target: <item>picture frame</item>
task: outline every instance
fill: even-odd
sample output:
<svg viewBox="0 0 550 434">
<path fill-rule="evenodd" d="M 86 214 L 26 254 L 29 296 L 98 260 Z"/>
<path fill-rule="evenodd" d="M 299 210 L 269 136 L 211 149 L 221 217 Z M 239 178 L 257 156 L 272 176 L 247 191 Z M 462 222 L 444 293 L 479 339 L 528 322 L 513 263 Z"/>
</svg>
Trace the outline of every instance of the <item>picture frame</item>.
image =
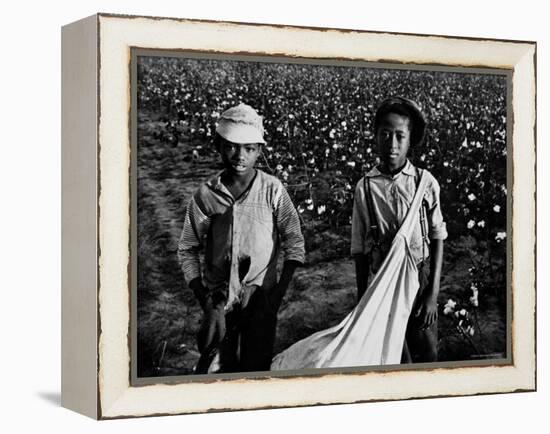
<svg viewBox="0 0 550 434">
<path fill-rule="evenodd" d="M 63 170 L 62 297 L 62 406 L 97 419 L 326 404 L 527 391 L 536 390 L 535 297 L 535 252 L 536 232 L 535 211 L 536 43 L 527 41 L 510 41 L 328 29 L 98 14 L 62 28 L 62 166 Z M 511 287 L 510 355 L 504 363 L 476 363 L 452 365 L 400 367 L 386 369 L 323 371 L 309 375 L 244 375 L 169 382 L 158 380 L 137 384 L 132 372 L 133 306 L 131 227 L 132 151 L 131 115 L 132 105 L 132 53 L 138 50 L 256 56 L 277 56 L 286 58 L 379 63 L 405 66 L 483 68 L 510 71 L 511 111 L 513 122 L 509 161 L 511 201 L 508 244 Z"/>
</svg>

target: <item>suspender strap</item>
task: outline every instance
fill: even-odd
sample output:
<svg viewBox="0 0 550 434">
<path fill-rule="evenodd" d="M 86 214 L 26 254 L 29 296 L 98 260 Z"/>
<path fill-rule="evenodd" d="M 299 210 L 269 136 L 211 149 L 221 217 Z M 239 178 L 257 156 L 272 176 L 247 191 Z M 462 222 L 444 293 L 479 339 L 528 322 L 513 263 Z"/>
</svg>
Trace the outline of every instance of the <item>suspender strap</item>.
<svg viewBox="0 0 550 434">
<path fill-rule="evenodd" d="M 366 175 L 363 180 L 364 180 L 364 189 L 366 197 L 366 202 L 370 225 L 370 229 L 372 233 L 375 246 L 380 246 L 380 230 L 376 216 L 374 206 L 371 189 L 370 180 Z"/>
<path fill-rule="evenodd" d="M 427 211 L 428 205 L 425 198 L 423 198 L 421 207 L 420 208 L 420 222 L 422 238 L 422 260 L 424 260 L 426 256 L 425 253 L 425 244 L 430 242 L 427 233 Z M 420 177 L 418 168 L 416 168 L 416 187 L 417 191 L 420 181 Z"/>
</svg>

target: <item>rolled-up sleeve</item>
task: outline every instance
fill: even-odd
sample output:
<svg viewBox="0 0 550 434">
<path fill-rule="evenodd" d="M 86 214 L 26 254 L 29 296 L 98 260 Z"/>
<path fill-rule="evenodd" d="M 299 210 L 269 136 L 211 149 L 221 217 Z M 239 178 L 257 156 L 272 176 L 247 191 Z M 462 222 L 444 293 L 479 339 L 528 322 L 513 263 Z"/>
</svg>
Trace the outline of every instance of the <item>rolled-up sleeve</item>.
<svg viewBox="0 0 550 434">
<path fill-rule="evenodd" d="M 276 223 L 281 242 L 281 246 L 284 256 L 284 261 L 294 260 L 303 264 L 305 261 L 305 245 L 303 236 L 300 225 L 300 220 L 297 212 L 288 193 L 285 188 L 281 186 L 280 194 L 274 214 L 276 219 Z"/>
<path fill-rule="evenodd" d="M 436 179 L 432 177 L 430 185 L 430 206 L 428 212 L 429 234 L 429 239 L 436 239 L 445 240 L 448 235 L 441 208 L 440 201 L 440 187 Z"/>
<path fill-rule="evenodd" d="M 359 255 L 365 253 L 365 242 L 367 234 L 368 222 L 368 214 L 366 209 L 365 194 L 363 186 L 363 178 L 357 184 L 355 190 L 354 201 L 352 215 L 351 242 L 351 255 Z"/>
<path fill-rule="evenodd" d="M 202 241 L 204 236 L 208 231 L 211 219 L 202 212 L 193 197 L 188 204 L 185 216 L 183 228 L 178 245 L 177 253 L 187 284 L 196 278 L 201 276 L 200 265 L 199 252 L 203 245 Z"/>
</svg>

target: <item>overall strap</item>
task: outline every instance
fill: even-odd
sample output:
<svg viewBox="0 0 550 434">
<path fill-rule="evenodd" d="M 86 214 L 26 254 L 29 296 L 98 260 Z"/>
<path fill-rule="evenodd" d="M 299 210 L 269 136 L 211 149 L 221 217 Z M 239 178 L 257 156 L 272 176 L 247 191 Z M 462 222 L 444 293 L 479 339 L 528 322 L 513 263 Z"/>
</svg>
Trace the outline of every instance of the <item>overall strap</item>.
<svg viewBox="0 0 550 434">
<path fill-rule="evenodd" d="M 427 212 L 428 206 L 427 202 L 425 198 L 423 198 L 419 213 L 420 213 L 420 222 L 422 238 L 422 260 L 426 259 L 425 252 L 425 245 L 429 242 L 427 226 Z M 420 178 L 419 169 L 415 167 L 416 173 L 415 179 L 416 187 L 417 191 L 420 182 Z"/>
<path fill-rule="evenodd" d="M 366 198 L 366 202 L 367 210 L 369 218 L 370 225 L 370 229 L 372 232 L 375 246 L 380 246 L 380 230 L 376 216 L 372 195 L 370 178 L 366 176 L 363 178 L 364 184 L 364 189 Z"/>
</svg>

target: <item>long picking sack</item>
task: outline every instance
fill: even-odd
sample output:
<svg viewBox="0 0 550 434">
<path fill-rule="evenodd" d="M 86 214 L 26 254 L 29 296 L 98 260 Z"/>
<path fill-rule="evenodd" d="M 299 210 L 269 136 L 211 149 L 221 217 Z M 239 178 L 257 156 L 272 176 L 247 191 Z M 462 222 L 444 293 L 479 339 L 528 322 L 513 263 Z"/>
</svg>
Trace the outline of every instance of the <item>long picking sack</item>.
<svg viewBox="0 0 550 434">
<path fill-rule="evenodd" d="M 419 286 L 417 266 L 410 250 L 410 241 L 427 183 L 427 177 L 422 174 L 413 202 L 403 223 L 392 242 L 389 252 L 358 304 L 338 325 L 318 332 L 294 344 L 274 357 L 270 370 L 293 370 L 298 369 L 400 364 L 407 323 Z"/>
</svg>

